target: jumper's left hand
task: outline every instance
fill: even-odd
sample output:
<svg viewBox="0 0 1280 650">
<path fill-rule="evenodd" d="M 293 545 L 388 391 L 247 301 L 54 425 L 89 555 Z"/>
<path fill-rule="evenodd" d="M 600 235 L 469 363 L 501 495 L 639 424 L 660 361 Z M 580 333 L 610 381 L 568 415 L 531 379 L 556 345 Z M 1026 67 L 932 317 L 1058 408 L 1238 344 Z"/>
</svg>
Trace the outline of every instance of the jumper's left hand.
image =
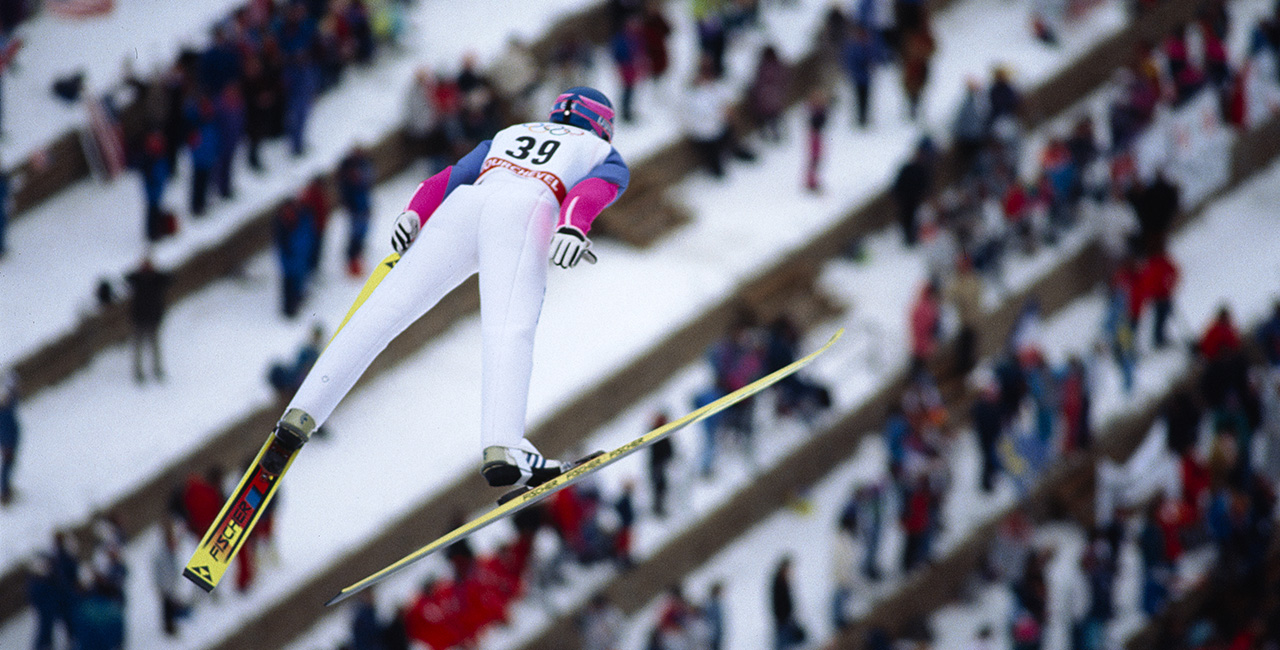
<svg viewBox="0 0 1280 650">
<path fill-rule="evenodd" d="M 566 269 L 574 267 L 578 262 L 584 258 L 590 263 L 595 263 L 596 259 L 594 254 L 589 250 L 591 243 L 582 231 L 572 225 L 565 225 L 559 227 L 552 237 L 549 256 L 551 263 Z"/>
</svg>

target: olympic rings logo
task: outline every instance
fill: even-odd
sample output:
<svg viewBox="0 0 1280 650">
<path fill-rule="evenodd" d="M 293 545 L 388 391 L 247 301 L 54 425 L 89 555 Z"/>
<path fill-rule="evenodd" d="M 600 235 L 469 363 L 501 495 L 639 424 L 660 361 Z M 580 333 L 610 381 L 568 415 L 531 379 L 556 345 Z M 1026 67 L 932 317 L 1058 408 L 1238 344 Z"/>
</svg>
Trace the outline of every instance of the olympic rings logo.
<svg viewBox="0 0 1280 650">
<path fill-rule="evenodd" d="M 584 134 L 584 132 L 576 129 L 572 129 L 560 124 L 546 123 L 530 123 L 525 125 L 530 132 L 537 133 L 546 133 L 555 136 L 579 136 Z"/>
</svg>

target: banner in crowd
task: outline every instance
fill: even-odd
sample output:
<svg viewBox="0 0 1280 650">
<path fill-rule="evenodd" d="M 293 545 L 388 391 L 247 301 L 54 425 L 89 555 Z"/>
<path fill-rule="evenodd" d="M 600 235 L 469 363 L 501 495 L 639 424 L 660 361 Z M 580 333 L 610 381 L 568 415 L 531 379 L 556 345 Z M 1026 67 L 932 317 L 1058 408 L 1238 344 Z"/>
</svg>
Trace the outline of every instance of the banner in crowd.
<svg viewBox="0 0 1280 650">
<path fill-rule="evenodd" d="M 43 6 L 51 13 L 60 17 L 73 18 L 83 18 L 104 15 L 110 13 L 114 8 L 114 0 L 44 0 Z"/>
<path fill-rule="evenodd" d="M 1194 206 L 1227 183 L 1230 177 L 1231 130 L 1224 121 L 1216 94 L 1209 88 L 1176 109 L 1160 112 L 1150 129 L 1140 137 L 1135 150 L 1137 169 L 1142 179 L 1149 180 L 1159 171 L 1163 171 L 1165 177 L 1179 186 L 1183 206 Z"/>
<path fill-rule="evenodd" d="M 117 117 L 101 97 L 90 97 L 86 103 L 89 120 L 89 129 L 81 131 L 81 144 L 92 171 L 96 177 L 102 180 L 112 180 L 124 171 L 126 166 L 126 156 L 123 131 Z"/>
</svg>

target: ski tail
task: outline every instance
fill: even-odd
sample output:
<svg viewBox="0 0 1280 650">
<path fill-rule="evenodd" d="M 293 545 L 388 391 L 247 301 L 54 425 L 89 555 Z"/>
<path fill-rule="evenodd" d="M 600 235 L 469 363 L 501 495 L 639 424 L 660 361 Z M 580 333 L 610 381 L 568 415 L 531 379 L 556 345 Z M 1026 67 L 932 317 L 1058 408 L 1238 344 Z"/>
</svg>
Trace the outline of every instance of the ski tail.
<svg viewBox="0 0 1280 650">
<path fill-rule="evenodd" d="M 205 591 L 210 592 L 215 588 L 228 568 L 247 540 L 253 528 L 278 488 L 281 479 L 296 456 L 298 449 L 290 450 L 279 444 L 273 432 L 262 448 L 198 546 L 195 553 L 184 569 L 183 575 Z M 334 334 L 340 331 L 400 259 L 399 254 L 393 253 L 381 261 L 371 274 Z"/>
<path fill-rule="evenodd" d="M 210 592 L 217 586 L 225 572 L 250 536 L 251 532 L 277 490 L 281 479 L 295 458 L 298 450 L 288 450 L 280 444 L 272 433 L 206 533 L 182 574 L 206 592 Z"/>
<path fill-rule="evenodd" d="M 589 457 L 565 473 L 538 486 L 521 492 L 507 493 L 500 504 L 370 576 L 343 589 L 327 602 L 326 606 L 334 605 L 396 574 L 423 557 L 452 544 L 491 524 L 530 506 L 592 473 L 648 446 L 683 428 L 715 414 L 764 390 L 809 364 L 826 351 L 844 334 L 841 328 L 820 348 L 793 363 L 643 435 L 613 450 Z"/>
</svg>

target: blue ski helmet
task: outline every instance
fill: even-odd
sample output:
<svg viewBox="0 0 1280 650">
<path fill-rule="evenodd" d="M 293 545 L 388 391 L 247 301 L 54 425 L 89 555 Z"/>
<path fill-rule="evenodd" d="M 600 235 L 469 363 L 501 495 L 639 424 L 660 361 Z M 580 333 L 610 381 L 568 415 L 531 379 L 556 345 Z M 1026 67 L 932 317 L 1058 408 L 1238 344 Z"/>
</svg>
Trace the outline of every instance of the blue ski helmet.
<svg viewBox="0 0 1280 650">
<path fill-rule="evenodd" d="M 614 111 L 609 100 L 602 92 L 590 87 L 579 86 L 568 89 L 557 98 L 549 118 L 551 122 L 571 125 L 591 131 L 606 141 L 612 141 Z"/>
</svg>

